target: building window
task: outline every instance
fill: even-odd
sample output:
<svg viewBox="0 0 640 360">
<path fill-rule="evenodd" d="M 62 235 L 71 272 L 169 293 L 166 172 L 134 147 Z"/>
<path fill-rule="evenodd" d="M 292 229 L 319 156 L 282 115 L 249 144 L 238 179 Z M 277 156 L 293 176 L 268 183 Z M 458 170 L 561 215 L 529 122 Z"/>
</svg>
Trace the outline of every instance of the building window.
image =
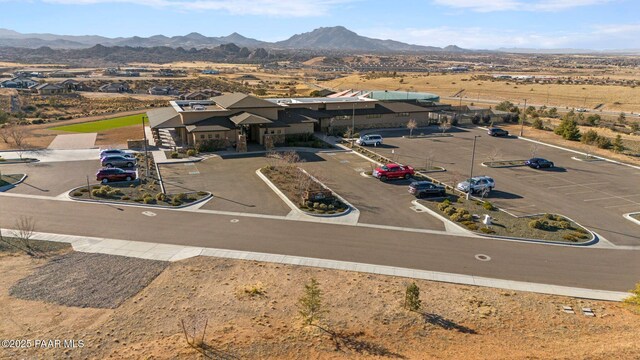
<svg viewBox="0 0 640 360">
<path fill-rule="evenodd" d="M 273 130 L 271 130 L 270 134 L 275 134 L 275 131 Z"/>
<path fill-rule="evenodd" d="M 200 139 L 205 139 L 205 135 L 203 134 L 201 134 L 200 137 Z"/>
<path fill-rule="evenodd" d="M 336 116 L 335 119 L 338 120 L 350 120 L 351 118 L 351 116 L 349 115 L 343 115 L 339 116 Z"/>
<path fill-rule="evenodd" d="M 212 134 L 208 134 L 208 139 L 212 139 L 213 137 L 213 135 Z"/>
<path fill-rule="evenodd" d="M 408 117 L 410 114 L 407 112 L 399 112 L 401 113 L 396 113 L 396 116 L 399 117 Z"/>
<path fill-rule="evenodd" d="M 382 116 L 382 114 L 369 114 L 367 115 L 366 116 L 367 119 L 381 118 Z"/>
<path fill-rule="evenodd" d="M 215 134 L 215 138 L 218 139 L 220 138 L 220 134 Z"/>
</svg>

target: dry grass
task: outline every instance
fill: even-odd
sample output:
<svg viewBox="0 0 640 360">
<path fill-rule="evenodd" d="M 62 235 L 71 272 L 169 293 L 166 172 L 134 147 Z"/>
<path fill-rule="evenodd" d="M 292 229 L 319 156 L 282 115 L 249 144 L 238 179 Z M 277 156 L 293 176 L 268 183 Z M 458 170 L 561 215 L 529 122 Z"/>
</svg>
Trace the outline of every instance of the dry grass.
<svg viewBox="0 0 640 360">
<path fill-rule="evenodd" d="M 514 103 L 523 103 L 523 99 L 528 99 L 529 104 L 546 104 L 550 107 L 578 107 L 592 108 L 601 103 L 606 103 L 602 110 L 640 112 L 640 87 L 635 88 L 620 86 L 537 84 L 523 83 L 518 85 L 513 81 L 501 81 L 471 80 L 473 73 L 444 75 L 438 74 L 408 73 L 403 77 L 390 78 L 386 77 L 367 80 L 363 75 L 353 75 L 326 82 L 326 86 L 342 90 L 347 89 L 419 91 L 432 92 L 444 97 L 451 96 L 464 89 L 463 97 L 464 103 L 474 102 L 478 103 L 478 99 L 487 99 L 501 101 L 508 100 Z M 613 104 L 618 101 L 621 105 Z"/>
<path fill-rule="evenodd" d="M 640 330 L 639 317 L 620 304 L 416 280 L 421 291 L 422 313 L 407 312 L 401 308 L 407 278 L 246 261 L 200 257 L 170 264 L 150 285 L 114 309 L 79 308 L 13 298 L 3 291 L 0 295 L 4 321 L 0 322 L 0 333 L 10 334 L 12 338 L 69 338 L 85 340 L 85 347 L 77 349 L 47 349 L 47 356 L 57 358 L 142 358 L 157 359 L 202 358 L 185 342 L 180 320 L 195 316 L 208 319 L 208 328 L 204 341 L 210 351 L 219 353 L 214 358 L 271 359 L 330 359 L 385 358 L 398 354 L 407 359 L 622 359 L 636 359 L 640 349 L 637 334 Z M 302 285 L 312 277 L 317 279 L 324 294 L 324 302 L 329 310 L 325 324 L 333 331 L 339 332 L 355 346 L 337 351 L 329 336 L 302 326 L 297 316 L 297 300 L 302 294 Z M 6 290 L 47 262 L 20 256 L 4 256 L 0 262 L 0 287 Z M 562 305 L 592 308 L 596 314 L 595 319 L 561 312 Z M 41 356 L 43 349 L 25 349 L 5 354 L 12 358 L 29 358 Z M 238 296 L 238 290 L 260 284 L 264 294 L 259 296 Z"/>
</svg>

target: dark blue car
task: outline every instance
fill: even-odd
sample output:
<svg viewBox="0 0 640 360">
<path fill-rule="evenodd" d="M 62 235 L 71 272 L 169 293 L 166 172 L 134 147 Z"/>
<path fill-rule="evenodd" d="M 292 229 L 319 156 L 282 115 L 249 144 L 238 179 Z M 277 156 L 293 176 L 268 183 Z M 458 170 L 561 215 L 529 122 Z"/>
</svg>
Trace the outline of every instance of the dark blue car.
<svg viewBox="0 0 640 360">
<path fill-rule="evenodd" d="M 525 160 L 525 165 L 529 166 L 529 167 L 537 169 L 544 168 L 553 168 L 555 164 L 551 161 L 541 158 L 532 158 L 526 161 Z"/>
</svg>

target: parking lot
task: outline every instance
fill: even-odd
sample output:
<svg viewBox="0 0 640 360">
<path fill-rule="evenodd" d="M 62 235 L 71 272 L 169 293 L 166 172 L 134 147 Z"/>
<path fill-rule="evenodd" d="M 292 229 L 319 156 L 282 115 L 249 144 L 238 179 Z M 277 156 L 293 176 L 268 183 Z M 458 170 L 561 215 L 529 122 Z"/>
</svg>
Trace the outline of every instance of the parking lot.
<svg viewBox="0 0 640 360">
<path fill-rule="evenodd" d="M 640 230 L 637 225 L 623 218 L 622 214 L 640 210 L 640 170 L 604 161 L 583 162 L 571 159 L 576 154 L 563 150 L 536 144 L 513 137 L 501 138 L 489 137 L 483 129 L 453 129 L 451 137 L 408 139 L 401 137 L 408 134 L 408 130 L 399 130 L 379 132 L 384 136 L 385 145 L 372 149 L 383 155 L 396 158 L 398 162 L 416 166 L 423 166 L 426 158 L 432 156 L 434 165 L 445 167 L 447 172 L 430 174 L 433 178 L 451 184 L 467 178 L 470 172 L 474 136 L 482 136 L 477 139 L 473 175 L 490 175 L 496 182 L 496 188 L 489 196 L 489 200 L 506 211 L 518 216 L 537 213 L 549 212 L 563 214 L 588 227 L 606 239 L 618 245 L 640 245 Z M 536 157 L 547 158 L 555 163 L 556 168 L 535 170 L 528 167 L 496 168 L 483 167 L 480 163 L 492 160 L 529 159 L 534 152 Z"/>
<path fill-rule="evenodd" d="M 14 164 L 0 165 L 0 170 L 6 174 L 13 174 L 20 173 L 29 175 L 24 182 L 8 191 L 10 193 L 36 195 L 55 197 L 65 193 L 76 186 L 86 185 L 88 176 L 90 182 L 95 184 L 95 175 L 99 167 L 98 160 L 89 160 L 87 161 L 70 161 L 48 162 L 40 162 L 24 164 Z"/>
<path fill-rule="evenodd" d="M 363 177 L 361 173 L 371 169 L 370 162 L 354 154 L 342 152 L 324 152 L 320 153 L 299 153 L 303 161 L 300 166 L 318 177 L 328 186 L 360 210 L 360 223 L 439 230 L 445 230 L 442 222 L 424 213 L 413 211 L 411 201 L 416 199 L 407 192 L 410 181 L 403 180 L 384 183 L 369 177 Z M 225 159 L 213 158 L 196 163 L 170 164 L 161 165 L 160 169 L 167 193 L 171 193 L 204 190 L 214 193 L 214 198 L 204 205 L 203 209 L 279 215 L 286 215 L 291 211 L 282 200 L 255 174 L 255 170 L 268 164 L 267 159 L 261 155 L 233 156 Z"/>
</svg>

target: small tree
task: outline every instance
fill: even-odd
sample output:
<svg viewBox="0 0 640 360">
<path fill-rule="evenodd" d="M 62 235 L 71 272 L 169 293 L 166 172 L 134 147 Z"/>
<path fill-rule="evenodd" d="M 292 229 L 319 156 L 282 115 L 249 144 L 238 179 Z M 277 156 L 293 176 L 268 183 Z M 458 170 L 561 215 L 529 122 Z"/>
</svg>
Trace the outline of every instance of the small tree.
<svg viewBox="0 0 640 360">
<path fill-rule="evenodd" d="M 304 285 L 304 294 L 298 301 L 299 314 L 302 316 L 304 324 L 318 327 L 318 322 L 323 319 L 324 315 L 327 311 L 322 304 L 322 292 L 317 281 L 312 277 L 309 282 Z"/>
<path fill-rule="evenodd" d="M 442 134 L 444 134 L 447 130 L 451 128 L 451 125 L 447 119 L 443 119 L 439 126 L 439 129 L 442 130 Z"/>
<path fill-rule="evenodd" d="M 413 311 L 417 311 L 421 309 L 420 290 L 414 281 L 411 284 L 406 287 L 405 297 L 404 308 Z"/>
<path fill-rule="evenodd" d="M 620 134 L 618 134 L 614 140 L 612 146 L 613 151 L 617 153 L 618 153 L 624 150 L 625 148 Z"/>
<path fill-rule="evenodd" d="M 11 140 L 11 135 L 12 127 L 16 125 L 13 124 L 5 124 L 1 126 L 0 127 L 0 139 L 2 139 L 4 143 L 9 144 L 10 138 Z"/>
<path fill-rule="evenodd" d="M 542 120 L 539 118 L 535 118 L 537 119 L 534 119 L 531 126 L 535 129 L 536 129 L 540 130 L 544 128 Z"/>
<path fill-rule="evenodd" d="M 637 283 L 635 289 L 628 291 L 632 294 L 630 296 L 624 299 L 624 303 L 628 305 L 633 306 L 635 311 L 640 312 L 640 283 Z"/>
<path fill-rule="evenodd" d="M 21 216 L 16 221 L 15 226 L 16 230 L 13 232 L 13 236 L 17 239 L 20 244 L 21 249 L 26 252 L 30 256 L 38 256 L 34 248 L 31 243 L 31 239 L 35 233 L 35 220 L 31 217 Z"/>
<path fill-rule="evenodd" d="M 19 148 L 23 148 L 24 144 L 24 138 L 26 137 L 26 133 L 24 129 L 20 126 L 14 126 L 16 125 L 12 126 L 10 131 L 10 135 L 15 145 Z"/>
<path fill-rule="evenodd" d="M 412 131 L 418 127 L 416 120 L 412 119 L 410 119 L 406 125 L 407 128 L 409 129 L 410 133 L 409 137 L 412 137 Z"/>
</svg>

